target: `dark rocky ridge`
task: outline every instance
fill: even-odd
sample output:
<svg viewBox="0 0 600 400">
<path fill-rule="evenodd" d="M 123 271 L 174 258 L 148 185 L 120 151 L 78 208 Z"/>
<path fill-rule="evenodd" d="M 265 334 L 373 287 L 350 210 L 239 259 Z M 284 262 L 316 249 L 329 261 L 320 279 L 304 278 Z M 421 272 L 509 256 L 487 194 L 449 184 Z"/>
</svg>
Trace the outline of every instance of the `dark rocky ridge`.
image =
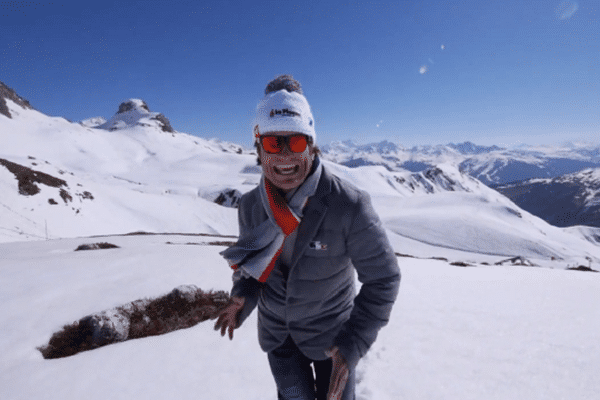
<svg viewBox="0 0 600 400">
<path fill-rule="evenodd" d="M 12 118 L 5 99 L 9 99 L 22 107 L 26 109 L 33 109 L 29 102 L 21 97 L 12 89 L 0 81 L 0 114 L 2 114 L 9 118 Z"/>
<path fill-rule="evenodd" d="M 135 109 L 136 108 L 136 104 L 132 101 L 128 101 L 121 103 L 117 112 L 117 114 L 119 114 L 131 111 Z M 141 108 L 148 112 L 150 112 L 149 108 L 146 102 L 142 100 Z"/>
<path fill-rule="evenodd" d="M 52 176 L 42 172 L 33 170 L 29 168 L 9 161 L 5 159 L 0 159 L 0 164 L 6 168 L 12 173 L 14 174 L 18 182 L 19 194 L 27 196 L 31 196 L 40 192 L 40 188 L 35 184 L 38 183 L 57 188 L 66 187 L 68 186 L 66 181 Z"/>
<path fill-rule="evenodd" d="M 170 121 L 162 114 L 160 113 L 153 118 L 151 118 L 160 122 L 161 128 L 164 132 L 168 132 L 171 133 L 175 132 L 170 123 Z"/>
</svg>

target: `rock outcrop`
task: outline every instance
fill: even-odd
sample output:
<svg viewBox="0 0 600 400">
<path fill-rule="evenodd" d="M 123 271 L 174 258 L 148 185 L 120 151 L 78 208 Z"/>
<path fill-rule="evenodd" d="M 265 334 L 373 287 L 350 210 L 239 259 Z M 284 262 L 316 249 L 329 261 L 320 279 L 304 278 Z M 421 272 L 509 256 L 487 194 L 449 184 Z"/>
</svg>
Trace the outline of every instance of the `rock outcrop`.
<svg viewBox="0 0 600 400">
<path fill-rule="evenodd" d="M 117 113 L 108 121 L 100 125 L 96 126 L 96 128 L 112 131 L 130 128 L 137 126 L 148 127 L 155 126 L 164 132 L 174 133 L 175 131 L 168 120 L 163 114 L 155 112 L 151 112 L 146 102 L 140 99 L 129 99 L 119 105 Z"/>
<path fill-rule="evenodd" d="M 7 86 L 2 82 L 0 82 L 0 114 L 1 114 L 9 118 L 12 118 L 6 102 L 6 98 L 14 102 L 20 106 L 26 109 L 34 109 L 27 100 L 19 96 L 14 90 Z"/>
</svg>

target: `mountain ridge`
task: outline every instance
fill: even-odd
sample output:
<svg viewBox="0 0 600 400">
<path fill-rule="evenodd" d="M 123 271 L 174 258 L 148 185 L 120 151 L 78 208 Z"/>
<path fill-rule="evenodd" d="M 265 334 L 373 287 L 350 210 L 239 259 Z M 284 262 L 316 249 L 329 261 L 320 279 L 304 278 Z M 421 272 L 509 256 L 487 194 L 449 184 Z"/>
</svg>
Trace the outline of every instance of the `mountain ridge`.
<svg viewBox="0 0 600 400">
<path fill-rule="evenodd" d="M 593 168 L 553 178 L 539 179 L 533 179 L 499 186 L 494 188 L 525 210 L 538 216 L 554 226 L 565 227 L 580 225 L 596 227 L 600 227 L 600 168 Z"/>
<path fill-rule="evenodd" d="M 553 148 L 549 147 L 533 146 L 510 149 L 494 146 L 480 146 L 467 141 L 459 144 L 413 146 L 409 149 L 385 140 L 378 143 L 358 145 L 351 141 L 335 142 L 322 147 L 324 158 L 351 167 L 371 165 L 381 165 L 391 171 L 407 170 L 417 172 L 444 163 L 455 165 L 459 170 L 477 178 L 488 185 L 497 185 L 534 178 L 550 178 L 592 167 L 600 167 L 600 146 L 591 146 L 585 147 L 573 145 Z"/>
</svg>

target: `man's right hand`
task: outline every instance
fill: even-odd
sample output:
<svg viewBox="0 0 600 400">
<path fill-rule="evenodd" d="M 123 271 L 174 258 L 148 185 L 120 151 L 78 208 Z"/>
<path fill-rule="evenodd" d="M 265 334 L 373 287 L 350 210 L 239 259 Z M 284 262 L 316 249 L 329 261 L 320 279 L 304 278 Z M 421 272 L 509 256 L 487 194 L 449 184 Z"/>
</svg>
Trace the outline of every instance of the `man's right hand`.
<svg viewBox="0 0 600 400">
<path fill-rule="evenodd" d="M 235 296 L 231 298 L 232 302 L 225 308 L 220 313 L 214 327 L 215 330 L 221 330 L 221 336 L 224 336 L 227 330 L 229 331 L 229 337 L 231 341 L 233 338 L 233 330 L 239 327 L 238 323 L 240 313 L 243 307 L 245 302 L 245 298 Z"/>
</svg>

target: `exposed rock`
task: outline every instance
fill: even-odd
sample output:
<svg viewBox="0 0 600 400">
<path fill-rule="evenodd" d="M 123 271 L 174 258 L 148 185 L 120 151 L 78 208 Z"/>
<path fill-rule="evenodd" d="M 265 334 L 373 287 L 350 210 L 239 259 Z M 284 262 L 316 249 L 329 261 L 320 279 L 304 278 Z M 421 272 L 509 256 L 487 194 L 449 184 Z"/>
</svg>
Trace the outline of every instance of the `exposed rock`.
<svg viewBox="0 0 600 400">
<path fill-rule="evenodd" d="M 163 131 L 172 133 L 175 132 L 175 131 L 170 124 L 170 122 L 164 115 L 159 113 L 159 114 L 151 118 L 151 119 L 156 120 L 159 122 Z"/>
<path fill-rule="evenodd" d="M 172 133 L 176 132 L 171 125 L 169 120 L 163 114 L 155 112 L 150 112 L 148 105 L 144 100 L 138 99 L 130 99 L 121 103 L 117 112 L 110 120 L 95 126 L 95 128 L 112 131 L 129 128 L 137 126 L 148 127 L 155 126 L 166 132 Z"/>
<path fill-rule="evenodd" d="M 472 265 L 461 261 L 457 261 L 455 262 L 451 262 L 450 265 L 454 266 L 465 267 L 469 267 Z"/>
<path fill-rule="evenodd" d="M 235 189 L 225 189 L 220 193 L 214 201 L 217 204 L 227 207 L 234 208 L 238 208 L 239 204 L 242 194 L 241 192 Z"/>
<path fill-rule="evenodd" d="M 595 272 L 597 273 L 598 271 L 586 266 L 580 265 L 577 267 L 571 267 L 566 269 L 569 270 L 585 271 L 589 272 Z"/>
<path fill-rule="evenodd" d="M 59 192 L 60 196 L 63 200 L 65 203 L 72 202 L 73 200 L 72 196 L 65 190 L 61 188 Z"/>
<path fill-rule="evenodd" d="M 525 266 L 537 267 L 538 265 L 525 258 L 520 256 L 516 256 L 516 257 L 511 258 L 500 261 L 495 263 L 495 265 L 506 265 Z"/>
<path fill-rule="evenodd" d="M 127 101 L 122 103 L 121 103 L 117 112 L 117 114 L 119 114 L 131 111 L 137 109 L 141 109 L 147 111 L 145 112 L 150 112 L 149 108 L 146 102 L 142 100 L 136 99 L 131 99 Z"/>
<path fill-rule="evenodd" d="M 94 198 L 93 196 L 90 192 L 86 191 L 82 192 L 84 193 L 77 193 L 77 195 L 81 197 L 82 199 L 86 199 L 93 200 Z"/>
<path fill-rule="evenodd" d="M 33 108 L 26 99 L 24 99 L 17 94 L 14 90 L 7 86 L 2 82 L 0 82 L 0 113 L 8 117 L 8 118 L 12 118 L 6 102 L 6 98 L 14 102 L 22 107 L 26 109 L 33 109 Z"/>
<path fill-rule="evenodd" d="M 129 331 L 129 316 L 123 310 L 113 309 L 85 317 L 79 321 L 80 329 L 91 333 L 91 348 L 103 346 L 107 344 L 123 341 L 127 339 Z"/>
<path fill-rule="evenodd" d="M 76 251 L 88 250 L 107 249 L 119 248 L 119 246 L 110 243 L 104 242 L 100 242 L 102 243 L 83 244 L 78 246 L 75 250 Z"/>
<path fill-rule="evenodd" d="M 19 194 L 27 196 L 31 196 L 40 192 L 40 190 L 36 183 L 42 184 L 53 187 L 59 188 L 64 186 L 67 187 L 66 181 L 52 176 L 9 161 L 4 159 L 0 159 L 0 164 L 7 168 L 12 173 L 13 173 L 18 181 Z M 64 196 L 61 191 L 61 196 L 66 203 L 66 198 L 71 197 L 67 192 Z"/>
</svg>

